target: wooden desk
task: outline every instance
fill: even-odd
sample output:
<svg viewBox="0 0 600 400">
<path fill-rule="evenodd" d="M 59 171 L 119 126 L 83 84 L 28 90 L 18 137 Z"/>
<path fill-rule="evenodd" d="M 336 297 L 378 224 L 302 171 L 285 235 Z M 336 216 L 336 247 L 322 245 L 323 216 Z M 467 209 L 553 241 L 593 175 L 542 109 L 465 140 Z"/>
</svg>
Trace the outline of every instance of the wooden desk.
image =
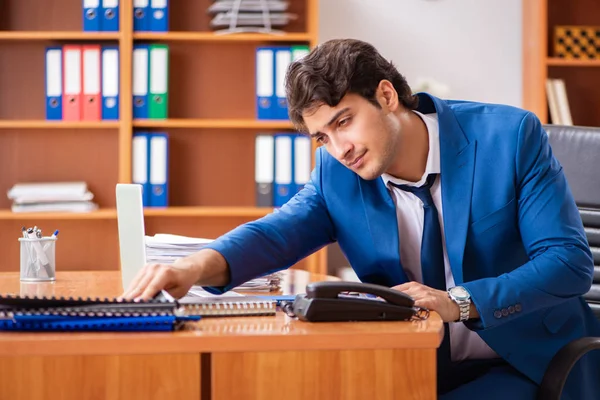
<svg viewBox="0 0 600 400">
<path fill-rule="evenodd" d="M 435 365 L 436 350 L 443 336 L 443 324 L 435 312 L 425 322 L 304 323 L 279 313 L 274 317 L 207 318 L 191 324 L 189 330 L 171 333 L 0 333 L 0 399 L 20 400 L 105 399 L 154 399 L 159 400 L 216 399 L 399 399 L 434 399 L 436 386 Z M 17 273 L 0 273 L 0 292 L 4 294 L 72 296 L 115 297 L 121 293 L 120 273 L 112 271 L 96 272 L 58 272 L 56 282 L 39 284 L 21 283 Z M 281 294 L 301 293 L 308 282 L 334 278 L 310 274 L 299 270 L 290 270 L 285 273 Z"/>
</svg>

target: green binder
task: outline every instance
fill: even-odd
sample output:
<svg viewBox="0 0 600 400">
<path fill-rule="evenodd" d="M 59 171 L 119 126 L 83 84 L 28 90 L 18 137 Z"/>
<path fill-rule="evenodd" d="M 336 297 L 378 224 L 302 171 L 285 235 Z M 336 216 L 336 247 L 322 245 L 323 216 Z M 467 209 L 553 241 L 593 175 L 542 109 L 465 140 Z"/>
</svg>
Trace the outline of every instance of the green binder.
<svg viewBox="0 0 600 400">
<path fill-rule="evenodd" d="M 169 47 L 163 44 L 151 44 L 149 47 L 149 102 L 148 117 L 151 119 L 167 119 L 168 101 L 169 53 Z"/>
<path fill-rule="evenodd" d="M 292 61 L 296 61 L 305 56 L 310 52 L 309 46 L 305 45 L 292 45 L 291 48 L 292 57 Z"/>
</svg>

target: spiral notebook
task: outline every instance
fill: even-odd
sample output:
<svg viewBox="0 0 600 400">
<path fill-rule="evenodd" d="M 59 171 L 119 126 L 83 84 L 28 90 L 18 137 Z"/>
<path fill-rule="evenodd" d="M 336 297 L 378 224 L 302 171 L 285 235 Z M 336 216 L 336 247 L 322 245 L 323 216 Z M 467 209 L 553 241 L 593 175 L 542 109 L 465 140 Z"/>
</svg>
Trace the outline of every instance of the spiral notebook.
<svg viewBox="0 0 600 400">
<path fill-rule="evenodd" d="M 277 308 L 277 301 L 270 299 L 251 296 L 235 296 L 197 297 L 187 296 L 177 301 L 179 308 L 184 314 L 189 316 L 212 317 L 243 316 L 275 316 Z"/>
<path fill-rule="evenodd" d="M 199 315 L 189 315 L 178 312 L 178 303 L 161 300 L 153 300 L 142 302 L 117 301 L 116 299 L 85 298 L 0 296 L 0 330 L 9 331 L 171 331 L 181 329 L 185 322 L 199 320 Z"/>
<path fill-rule="evenodd" d="M 169 331 L 182 329 L 185 322 L 198 320 L 205 317 L 260 316 L 275 315 L 277 304 L 276 300 L 247 296 L 202 298 L 198 297 L 188 297 L 178 300 L 155 299 L 141 302 L 123 301 L 106 298 L 25 297 L 0 295 L 0 331 L 151 331 Z"/>
</svg>

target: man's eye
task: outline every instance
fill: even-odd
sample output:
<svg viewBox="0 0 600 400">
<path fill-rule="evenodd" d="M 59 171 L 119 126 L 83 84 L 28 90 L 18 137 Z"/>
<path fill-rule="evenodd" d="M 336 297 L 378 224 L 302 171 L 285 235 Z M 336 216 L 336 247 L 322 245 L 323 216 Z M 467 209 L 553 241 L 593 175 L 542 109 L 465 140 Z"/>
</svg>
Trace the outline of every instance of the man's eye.
<svg viewBox="0 0 600 400">
<path fill-rule="evenodd" d="M 339 121 L 339 126 L 344 127 L 342 126 L 346 126 L 350 121 L 350 118 L 345 118 Z"/>
<path fill-rule="evenodd" d="M 317 137 L 316 136 L 316 141 L 319 143 L 325 143 L 326 137 L 327 136 L 321 135 Z"/>
</svg>

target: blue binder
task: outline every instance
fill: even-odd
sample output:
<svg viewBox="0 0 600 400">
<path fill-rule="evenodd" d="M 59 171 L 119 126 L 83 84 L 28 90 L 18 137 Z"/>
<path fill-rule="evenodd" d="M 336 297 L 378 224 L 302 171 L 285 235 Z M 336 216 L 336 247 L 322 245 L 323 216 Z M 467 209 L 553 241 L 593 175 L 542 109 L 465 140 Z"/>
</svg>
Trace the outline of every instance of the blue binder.
<svg viewBox="0 0 600 400">
<path fill-rule="evenodd" d="M 108 31 L 115 32 L 119 31 L 119 0 L 102 0 L 101 13 L 102 13 L 101 20 L 101 25 L 102 31 Z"/>
<path fill-rule="evenodd" d="M 169 140 L 167 132 L 156 132 L 154 133 L 149 133 L 149 176 L 150 188 L 149 203 L 150 207 L 168 207 L 168 202 L 169 170 L 168 166 L 169 162 Z"/>
<path fill-rule="evenodd" d="M 45 81 L 46 113 L 46 120 L 62 120 L 62 76 L 63 72 L 62 49 L 61 47 L 48 47 L 46 50 L 46 66 Z"/>
<path fill-rule="evenodd" d="M 149 31 L 149 23 L 150 13 L 149 0 L 133 0 L 134 14 L 134 18 L 133 23 L 134 31 Z"/>
<path fill-rule="evenodd" d="M 119 46 L 102 46 L 102 53 L 102 120 L 119 120 L 119 96 L 120 88 L 119 65 Z"/>
<path fill-rule="evenodd" d="M 83 31 L 91 32 L 95 32 L 100 31 L 100 8 L 99 6 L 100 0 L 83 0 Z"/>
<path fill-rule="evenodd" d="M 176 316 L 170 316 L 123 317 L 119 318 L 85 317 L 78 317 L 58 319 L 53 319 L 48 317 L 42 316 L 34 320 L 31 318 L 21 318 L 16 315 L 13 319 L 5 320 L 0 319 L 0 330 L 21 331 L 171 331 L 175 329 Z"/>
<path fill-rule="evenodd" d="M 11 331 L 170 331 L 180 328 L 184 321 L 198 321 L 202 317 L 197 314 L 188 314 L 180 315 L 177 311 L 178 305 L 175 301 L 155 300 L 140 302 L 121 302 L 114 299 L 95 299 L 43 297 L 36 297 L 32 298 L 15 296 L 0 296 L 0 330 Z"/>
<path fill-rule="evenodd" d="M 133 119 L 148 119 L 148 112 L 149 70 L 149 45 L 137 44 L 133 46 L 132 69 Z"/>
<path fill-rule="evenodd" d="M 169 27 L 169 0 L 150 0 L 149 30 L 155 32 L 164 32 L 168 31 Z"/>
<path fill-rule="evenodd" d="M 281 46 L 274 49 L 275 54 L 274 67 L 274 96 L 272 118 L 278 120 L 289 120 L 288 109 L 284 83 L 286 72 L 292 61 L 292 52 L 290 46 Z"/>
<path fill-rule="evenodd" d="M 279 133 L 274 135 L 275 139 L 275 159 L 274 163 L 275 169 L 273 190 L 274 196 L 273 202 L 275 207 L 281 207 L 291 199 L 295 195 L 294 172 L 294 134 L 288 133 Z"/>
<path fill-rule="evenodd" d="M 256 51 L 256 115 L 258 120 L 267 120 L 274 119 L 275 115 L 275 104 L 276 100 L 275 89 L 275 47 L 258 47 Z"/>
<path fill-rule="evenodd" d="M 135 132 L 132 137 L 132 183 L 139 184 L 142 186 L 142 202 L 144 207 L 150 206 L 150 192 L 151 192 L 149 176 L 150 162 L 150 155 L 149 132 Z"/>
</svg>

